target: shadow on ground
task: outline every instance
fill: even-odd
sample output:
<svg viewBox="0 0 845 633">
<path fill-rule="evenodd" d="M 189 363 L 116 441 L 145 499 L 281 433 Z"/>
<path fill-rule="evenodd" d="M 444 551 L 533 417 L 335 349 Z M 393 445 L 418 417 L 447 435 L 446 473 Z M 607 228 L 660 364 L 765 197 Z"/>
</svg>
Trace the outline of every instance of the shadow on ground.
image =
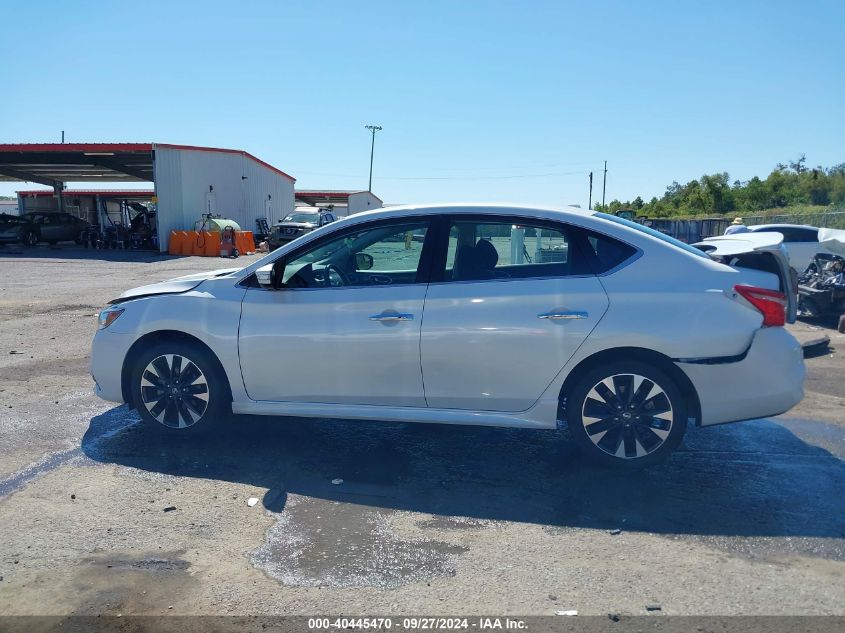
<svg viewBox="0 0 845 633">
<path fill-rule="evenodd" d="M 80 246 L 60 244 L 56 246 L 40 245 L 25 248 L 17 245 L 5 246 L 0 246 L 0 255 L 10 258 L 29 259 L 96 260 L 114 262 L 152 263 L 170 259 L 175 260 L 184 257 L 179 255 L 173 256 L 155 251 L 150 251 L 130 249 L 101 249 L 85 248 Z"/>
<path fill-rule="evenodd" d="M 135 413 L 121 406 L 93 418 L 83 439 L 82 450 L 92 460 L 176 476 L 210 478 L 247 484 L 265 489 L 264 506 L 275 513 L 284 510 L 289 494 L 440 515 L 523 522 L 553 526 L 611 528 L 624 524 L 626 529 L 660 533 L 707 535 L 845 537 L 845 466 L 840 450 L 845 444 L 845 430 L 818 422 L 792 422 L 793 431 L 778 423 L 762 420 L 688 432 L 685 445 L 664 464 L 638 473 L 621 473 L 595 468 L 584 462 L 562 432 L 469 427 L 233 416 L 225 433 L 196 439 L 160 436 L 135 423 Z M 838 457 L 815 443 L 839 453 Z"/>
</svg>

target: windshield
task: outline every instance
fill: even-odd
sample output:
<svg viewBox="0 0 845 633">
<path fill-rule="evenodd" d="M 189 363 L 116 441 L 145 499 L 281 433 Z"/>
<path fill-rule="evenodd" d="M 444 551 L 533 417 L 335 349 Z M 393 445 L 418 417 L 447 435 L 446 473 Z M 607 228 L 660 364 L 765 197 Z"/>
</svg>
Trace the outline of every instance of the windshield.
<svg viewBox="0 0 845 633">
<path fill-rule="evenodd" d="M 308 223 L 319 223 L 319 213 L 305 212 L 295 212 L 287 215 L 283 220 L 283 222 Z"/>
<path fill-rule="evenodd" d="M 623 218 L 600 212 L 595 212 L 595 216 L 617 223 L 638 231 L 645 233 L 697 256 L 707 258 L 709 257 L 700 250 L 676 239 L 651 228 Z"/>
</svg>

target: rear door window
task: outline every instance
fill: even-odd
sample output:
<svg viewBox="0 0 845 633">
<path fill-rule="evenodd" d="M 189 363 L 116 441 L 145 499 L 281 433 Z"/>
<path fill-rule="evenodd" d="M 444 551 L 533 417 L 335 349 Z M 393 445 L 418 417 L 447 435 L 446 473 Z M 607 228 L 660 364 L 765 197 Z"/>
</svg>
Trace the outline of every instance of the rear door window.
<svg viewBox="0 0 845 633">
<path fill-rule="evenodd" d="M 449 229 L 444 281 L 459 281 L 500 280 L 527 278 L 558 277 L 591 273 L 573 242 L 573 230 L 565 225 L 530 221 L 522 219 L 465 219 L 453 219 Z"/>
</svg>

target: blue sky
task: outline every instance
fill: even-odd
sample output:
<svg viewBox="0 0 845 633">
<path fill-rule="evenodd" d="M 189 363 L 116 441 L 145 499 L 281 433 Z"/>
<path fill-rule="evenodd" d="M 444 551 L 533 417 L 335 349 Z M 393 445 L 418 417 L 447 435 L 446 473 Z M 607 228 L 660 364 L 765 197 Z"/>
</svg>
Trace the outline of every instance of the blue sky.
<svg viewBox="0 0 845 633">
<path fill-rule="evenodd" d="M 0 142 L 55 142 L 64 128 L 68 141 L 152 141 L 245 149 L 295 176 L 301 188 L 366 188 L 369 154 L 368 122 L 385 128 L 377 135 L 373 190 L 388 202 L 478 200 L 587 205 L 587 172 L 595 171 L 594 199 L 601 196 L 601 162 L 608 160 L 607 199 L 661 195 L 667 184 L 723 170 L 740 179 L 766 174 L 777 164 L 806 153 L 809 164 L 830 165 L 845 162 L 845 1 L 737 2 L 529 2 L 246 2 L 63 2 L 2 0 Z M 25 187 L 3 183 L 0 195 Z"/>
</svg>

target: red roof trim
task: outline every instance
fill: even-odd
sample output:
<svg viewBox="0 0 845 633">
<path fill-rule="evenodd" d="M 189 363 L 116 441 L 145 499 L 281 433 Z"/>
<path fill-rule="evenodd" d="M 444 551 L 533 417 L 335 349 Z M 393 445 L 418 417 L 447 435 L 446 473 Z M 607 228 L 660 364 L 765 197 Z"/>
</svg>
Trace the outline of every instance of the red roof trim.
<svg viewBox="0 0 845 633">
<path fill-rule="evenodd" d="M 63 190 L 63 196 L 69 196 L 80 195 L 84 196 L 101 195 L 124 195 L 128 197 L 137 196 L 151 196 L 155 195 L 155 190 Z M 24 190 L 15 192 L 20 196 L 54 196 L 53 190 Z"/>
<path fill-rule="evenodd" d="M 157 147 L 172 149 L 192 151 L 199 151 L 225 153 L 242 155 L 263 166 L 295 182 L 295 178 L 281 170 L 247 152 L 242 150 L 183 145 L 156 143 L 153 148 L 159 148 Z"/>
</svg>

